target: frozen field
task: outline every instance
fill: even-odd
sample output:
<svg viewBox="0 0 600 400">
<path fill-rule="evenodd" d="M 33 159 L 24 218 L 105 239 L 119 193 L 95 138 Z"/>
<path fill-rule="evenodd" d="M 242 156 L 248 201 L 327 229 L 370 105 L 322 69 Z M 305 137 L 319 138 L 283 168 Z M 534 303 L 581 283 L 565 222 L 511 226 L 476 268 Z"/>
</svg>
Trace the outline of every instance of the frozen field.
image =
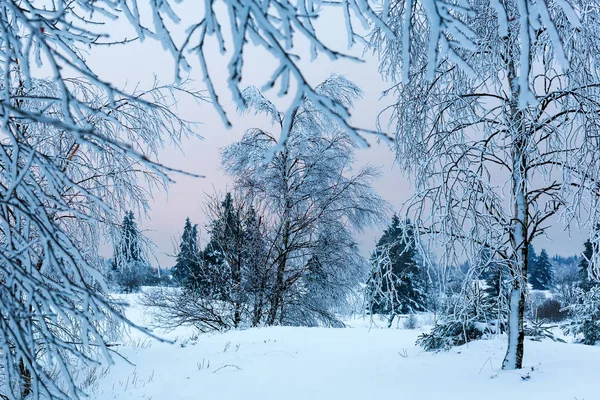
<svg viewBox="0 0 600 400">
<path fill-rule="evenodd" d="M 424 327 L 415 330 L 371 328 L 368 320 L 354 320 L 349 322 L 352 328 L 342 329 L 276 327 L 233 331 L 222 334 L 196 335 L 192 329 L 182 329 L 163 335 L 177 342 L 169 344 L 146 338 L 135 331 L 119 350 L 133 365 L 119 359 L 88 389 L 94 400 L 123 399 L 165 400 L 170 399 L 268 400 L 335 399 L 380 399 L 507 400 L 590 400 L 599 399 L 598 368 L 600 361 L 600 347 L 555 343 L 551 341 L 536 342 L 526 341 L 525 370 L 507 372 L 499 370 L 505 349 L 505 338 L 475 342 L 448 352 L 428 353 L 413 344 Z M 148 322 L 142 310 L 134 304 L 128 314 L 137 322 Z"/>
</svg>

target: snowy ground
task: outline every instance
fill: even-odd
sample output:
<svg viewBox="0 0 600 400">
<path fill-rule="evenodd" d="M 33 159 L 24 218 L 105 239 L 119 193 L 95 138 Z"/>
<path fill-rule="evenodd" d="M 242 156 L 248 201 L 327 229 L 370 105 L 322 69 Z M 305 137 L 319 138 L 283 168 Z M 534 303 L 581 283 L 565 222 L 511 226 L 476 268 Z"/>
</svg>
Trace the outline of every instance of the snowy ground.
<svg viewBox="0 0 600 400">
<path fill-rule="evenodd" d="M 505 351 L 503 338 L 477 342 L 446 352 L 428 353 L 413 344 L 422 330 L 386 329 L 368 326 L 368 321 L 353 320 L 349 329 L 299 328 L 278 327 L 242 330 L 219 334 L 196 336 L 192 329 L 182 329 L 164 335 L 177 341 L 173 345 L 145 338 L 139 332 L 132 332 L 131 337 L 119 350 L 132 364 L 119 360 L 87 389 L 93 400 L 122 399 L 166 400 L 171 399 L 192 399 L 243 400 L 360 399 L 394 398 L 412 400 L 426 399 L 463 400 L 475 399 L 530 400 L 592 400 L 600 398 L 598 382 L 598 364 L 600 360 L 600 347 L 555 343 L 551 341 L 526 343 L 525 370 L 505 372 L 499 369 Z M 134 304 L 127 314 L 137 322 L 145 322 L 144 311 Z"/>
</svg>

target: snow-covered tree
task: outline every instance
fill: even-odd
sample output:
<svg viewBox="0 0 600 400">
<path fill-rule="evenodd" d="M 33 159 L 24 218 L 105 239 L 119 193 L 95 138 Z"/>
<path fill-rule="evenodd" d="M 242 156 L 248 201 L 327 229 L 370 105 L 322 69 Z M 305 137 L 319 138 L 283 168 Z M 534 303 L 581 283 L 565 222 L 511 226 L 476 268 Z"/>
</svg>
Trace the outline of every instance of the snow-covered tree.
<svg viewBox="0 0 600 400">
<path fill-rule="evenodd" d="M 570 264 L 556 270 L 554 286 L 552 290 L 553 297 L 560 302 L 563 307 L 567 307 L 576 303 L 578 290 L 581 286 L 581 278 L 580 271 L 576 264 Z"/>
<path fill-rule="evenodd" d="M 532 270 L 529 278 L 533 289 L 538 290 L 548 290 L 552 288 L 554 281 L 554 276 L 553 267 L 551 263 L 548 255 L 545 249 L 542 249 L 538 257 L 537 257 L 534 265 L 532 265 Z"/>
<path fill-rule="evenodd" d="M 398 217 L 394 214 L 391 224 L 386 230 L 378 242 L 376 248 L 371 257 L 372 270 L 367 285 L 367 306 L 370 313 L 389 315 L 389 326 L 396 314 L 409 314 L 425 310 L 427 299 L 427 284 L 423 266 L 419 264 L 418 255 L 414 243 L 414 235 L 409 231 L 405 232 L 404 226 L 410 227 L 410 223 L 402 225 Z"/>
<path fill-rule="evenodd" d="M 181 285 L 187 284 L 188 278 L 192 275 L 197 274 L 200 269 L 200 264 L 201 260 L 200 251 L 198 244 L 198 229 L 196 224 L 192 225 L 190 219 L 186 218 L 178 253 L 176 257 L 176 263 L 173 269 L 173 278 Z"/>
<path fill-rule="evenodd" d="M 538 256 L 533 245 L 530 243 L 528 246 L 528 257 L 527 262 L 529 267 L 528 272 L 528 276 L 530 277 L 534 270 L 537 262 Z"/>
<path fill-rule="evenodd" d="M 126 213 L 120 228 L 120 232 L 116 235 L 116 239 L 114 245 L 114 251 L 109 278 L 111 282 L 116 286 L 117 290 L 127 293 L 135 292 L 140 290 L 141 286 L 151 279 L 152 270 L 144 253 L 144 239 L 138 229 L 135 221 L 133 212 L 130 211 Z"/>
<path fill-rule="evenodd" d="M 110 358 L 110 351 L 106 344 L 118 330 L 113 322 L 126 321 L 119 307 L 103 293 L 105 288 L 98 251 L 101 235 L 115 236 L 121 213 L 129 209 L 146 209 L 148 189 L 166 184 L 168 170 L 155 162 L 158 150 L 167 138 L 178 142 L 182 135 L 193 134 L 191 125 L 177 117 L 170 101 L 177 88 L 156 85 L 147 91 L 125 92 L 102 80 L 87 66 L 85 56 L 91 47 L 104 42 L 102 34 L 94 31 L 99 25 L 89 24 L 83 15 L 99 3 L 61 1 L 46 3 L 3 1 L 0 5 L 0 117 L 0 171 L 0 192 L 3 200 L 0 212 L 0 274 L 2 306 L 0 324 L 0 370 L 0 395 L 10 398 L 45 398 L 73 399 L 82 396 L 72 374 L 84 364 Z"/>
<path fill-rule="evenodd" d="M 523 317 L 527 284 L 529 243 L 546 229 L 553 217 L 562 211 L 572 226 L 592 227 L 600 218 L 598 187 L 600 159 L 597 149 L 600 124 L 600 103 L 599 54 L 593 50 L 600 39 L 597 21 L 599 9 L 586 1 L 558 2 L 505 1 L 501 2 L 470 0 L 461 3 L 473 12 L 462 17 L 465 28 L 453 32 L 461 38 L 476 37 L 472 45 L 441 56 L 437 67 L 432 68 L 420 50 L 429 43 L 431 32 L 417 23 L 403 31 L 407 14 L 404 1 L 394 3 L 390 9 L 390 26 L 404 40 L 390 40 L 384 31 L 378 31 L 370 42 L 383 59 L 382 70 L 394 79 L 405 76 L 404 84 L 394 85 L 395 104 L 391 108 L 391 121 L 395 124 L 397 160 L 403 170 L 413 176 L 415 195 L 405 205 L 406 217 L 413 221 L 418 237 L 443 251 L 442 263 L 449 266 L 464 258 L 475 260 L 482 247 L 490 246 L 492 254 L 505 266 L 511 288 L 509 296 L 508 343 L 503 369 L 521 368 L 523 353 Z M 404 64 L 401 55 L 409 52 L 415 63 Z M 465 73 L 463 60 L 474 73 Z M 578 10 L 578 20 L 570 5 Z M 565 60 L 571 69 L 562 68 Z M 591 205 L 585 211 L 581 204 Z"/>
<path fill-rule="evenodd" d="M 102 293 L 104 280 L 98 250 L 102 236 L 119 237 L 119 214 L 129 208 L 146 208 L 148 192 L 137 183 L 143 178 L 149 188 L 164 184 L 167 170 L 140 154 L 155 155 L 165 135 L 173 134 L 173 139 L 178 140 L 178 135 L 192 133 L 189 125 L 178 119 L 164 102 L 171 89 L 158 87 L 130 98 L 115 92 L 111 98 L 84 79 L 46 80 L 32 79 L 28 87 L 20 64 L 7 71 L 1 88 L 6 100 L 0 107 L 4 139 L 0 145 L 1 185 L 5 203 L 0 214 L 2 258 L 0 265 L 4 305 L 11 311 L 4 314 L 1 342 L 9 350 L 1 352 L 4 395 L 41 397 L 50 393 L 59 398 L 77 398 L 81 394 L 72 377 L 78 363 L 111 356 L 104 342 L 110 339 L 107 321 L 125 320 L 118 306 Z M 72 96 L 68 110 L 61 99 L 65 90 Z"/>
<path fill-rule="evenodd" d="M 588 290 L 593 286 L 597 285 L 600 279 L 598 279 L 598 275 L 594 275 L 594 271 L 598 271 L 591 263 L 594 258 L 594 253 L 598 251 L 594 251 L 594 245 L 597 249 L 598 244 L 593 245 L 589 238 L 584 244 L 584 251 L 582 255 L 582 258 L 579 264 L 580 285 L 584 291 Z"/>
<path fill-rule="evenodd" d="M 249 323 L 253 327 L 259 326 L 264 321 L 267 305 L 268 296 L 267 289 L 272 286 L 273 272 L 269 267 L 268 258 L 268 243 L 266 239 L 265 227 L 262 222 L 262 218 L 253 206 L 250 206 L 248 212 L 245 213 L 244 224 L 244 232 L 243 267 L 242 266 L 243 274 L 242 288 L 247 306 L 251 314 Z"/>
<path fill-rule="evenodd" d="M 370 166 L 352 172 L 355 143 L 339 129 L 337 123 L 307 98 L 301 105 L 286 114 L 280 112 L 254 88 L 244 90 L 245 103 L 257 112 L 266 114 L 277 129 L 282 130 L 289 123 L 291 130 L 282 151 L 273 155 L 273 148 L 278 145 L 277 135 L 261 129 L 248 129 L 241 141 L 226 148 L 222 153 L 224 168 L 233 178 L 237 190 L 261 210 L 267 230 L 270 269 L 274 270 L 274 281 L 269 289 L 268 310 L 265 323 L 269 325 L 277 323 L 307 324 L 311 315 L 324 322 L 333 320 L 328 307 L 318 308 L 313 304 L 309 307 L 304 303 L 308 274 L 317 265 L 324 269 L 318 273 L 330 292 L 342 299 L 342 293 L 358 284 L 364 273 L 365 262 L 359 255 L 352 233 L 378 219 L 386 207 L 384 202 L 375 194 L 370 185 L 377 172 Z M 316 88 L 320 95 L 332 99 L 349 107 L 360 94 L 359 88 L 341 76 L 333 76 Z"/>
<path fill-rule="evenodd" d="M 234 327 L 238 327 L 242 319 L 242 310 L 244 299 L 244 294 L 242 282 L 242 269 L 244 265 L 245 248 L 244 219 L 245 206 L 241 203 L 234 204 L 234 199 L 229 191 L 218 207 L 213 207 L 209 213 L 211 218 L 210 227 L 211 242 L 222 256 L 220 265 L 215 265 L 214 268 L 221 274 L 226 275 L 225 284 L 227 288 L 226 299 L 231 302 L 233 309 L 233 321 Z"/>
<path fill-rule="evenodd" d="M 600 286 L 594 286 L 588 291 L 578 290 L 578 301 L 569 307 L 571 319 L 570 323 L 564 326 L 564 332 L 575 336 L 576 340 L 584 344 L 590 345 L 594 345 L 600 342 Z"/>
</svg>

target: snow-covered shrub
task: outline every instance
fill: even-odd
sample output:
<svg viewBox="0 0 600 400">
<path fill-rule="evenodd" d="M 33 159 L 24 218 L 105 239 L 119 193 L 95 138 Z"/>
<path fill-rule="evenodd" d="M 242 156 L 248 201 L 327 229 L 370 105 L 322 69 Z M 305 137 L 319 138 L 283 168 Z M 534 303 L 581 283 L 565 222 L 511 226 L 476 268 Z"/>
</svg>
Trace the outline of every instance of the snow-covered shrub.
<svg viewBox="0 0 600 400">
<path fill-rule="evenodd" d="M 446 350 L 454 346 L 462 345 L 471 341 L 483 338 L 484 336 L 502 331 L 505 323 L 505 312 L 503 307 L 499 307 L 496 296 L 491 295 L 489 291 L 477 280 L 465 279 L 459 292 L 450 297 L 444 307 L 445 311 L 430 333 L 423 333 L 416 342 L 427 351 L 442 349 Z"/>
<path fill-rule="evenodd" d="M 230 303 L 199 296 L 197 291 L 176 288 L 150 288 L 143 292 L 140 301 L 142 305 L 149 308 L 149 312 L 152 316 L 152 327 L 170 330 L 182 326 L 193 326 L 201 332 L 224 331 L 234 327 L 234 314 Z"/>
<path fill-rule="evenodd" d="M 594 345 L 600 342 L 600 287 L 596 286 L 585 292 L 579 288 L 578 293 L 578 303 L 569 307 L 572 317 L 572 321 L 563 327 L 564 333 L 574 335 L 577 342 L 589 345 Z"/>
<path fill-rule="evenodd" d="M 468 322 L 465 324 L 456 320 L 445 320 L 437 323 L 430 333 L 424 333 L 418 337 L 416 344 L 422 346 L 426 351 L 443 350 L 447 350 L 452 347 L 462 345 L 474 340 L 482 338 L 488 329 L 473 322 Z"/>
<path fill-rule="evenodd" d="M 404 322 L 404 328 L 406 329 L 413 330 L 417 328 L 419 324 L 418 325 L 418 320 L 416 316 L 417 315 L 410 313 L 407 318 Z"/>
</svg>

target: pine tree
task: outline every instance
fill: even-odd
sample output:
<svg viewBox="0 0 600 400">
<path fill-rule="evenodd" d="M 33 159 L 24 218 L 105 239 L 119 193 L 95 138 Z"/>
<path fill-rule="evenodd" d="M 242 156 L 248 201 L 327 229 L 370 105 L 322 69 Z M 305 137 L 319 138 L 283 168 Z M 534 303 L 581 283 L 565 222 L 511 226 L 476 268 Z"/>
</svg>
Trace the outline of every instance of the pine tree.
<svg viewBox="0 0 600 400">
<path fill-rule="evenodd" d="M 113 260 L 113 265 L 117 265 L 120 261 L 125 263 L 133 261 L 137 261 L 141 259 L 141 251 L 139 239 L 139 233 L 137 229 L 137 226 L 134 220 L 134 215 L 132 211 L 130 211 L 125 214 L 121 227 L 121 233 L 119 243 L 119 251 L 115 253 L 115 256 Z"/>
<path fill-rule="evenodd" d="M 113 259 L 111 265 L 111 272 L 109 279 L 122 291 L 129 293 L 137 291 L 146 283 L 151 274 L 151 269 L 149 263 L 143 258 L 142 249 L 141 236 L 138 230 L 133 212 L 130 211 L 125 214 L 119 235 L 116 242 Z"/>
<path fill-rule="evenodd" d="M 484 291 L 492 298 L 497 298 L 503 293 L 504 287 L 504 282 L 506 278 L 505 274 L 503 274 L 502 268 L 496 266 L 492 266 L 489 271 L 489 275 L 485 280 L 486 284 L 486 288 Z"/>
<path fill-rule="evenodd" d="M 173 277 L 180 285 L 185 286 L 192 283 L 200 271 L 200 253 L 198 245 L 198 229 L 196 224 L 192 225 L 190 219 L 186 217 L 183 233 L 181 238 L 180 249 L 176 259 L 176 264 L 173 269 Z"/>
<path fill-rule="evenodd" d="M 549 290 L 552 286 L 554 278 L 553 268 L 550 262 L 549 257 L 545 249 L 542 249 L 534 264 L 535 266 L 531 274 L 530 282 L 534 290 Z"/>
<path fill-rule="evenodd" d="M 402 224 L 397 215 L 394 215 L 391 223 L 379 241 L 371 258 L 373 269 L 368 282 L 368 297 L 369 311 L 374 314 L 389 314 L 392 320 L 395 314 L 407 314 L 425 310 L 426 298 L 425 293 L 426 283 L 417 260 L 417 253 L 411 237 L 412 233 L 409 228 L 405 233 L 406 226 L 410 226 L 410 221 Z"/>
<path fill-rule="evenodd" d="M 243 259 L 244 291 L 247 296 L 247 301 L 251 306 L 251 326 L 255 327 L 259 325 L 264 314 L 267 303 L 267 295 L 266 290 L 272 283 L 271 271 L 267 268 L 268 256 L 267 244 L 261 230 L 261 218 L 257 216 L 256 210 L 251 206 L 248 214 L 245 219 L 244 224 L 244 250 Z"/>
<path fill-rule="evenodd" d="M 527 258 L 528 278 L 531 279 L 532 274 L 536 273 L 535 270 L 537 266 L 537 259 L 538 257 L 532 244 L 530 244 L 529 243 L 527 252 L 528 252 Z"/>
<path fill-rule="evenodd" d="M 241 321 L 241 310 L 243 298 L 242 285 L 242 260 L 244 253 L 244 237 L 242 216 L 240 214 L 241 208 L 237 207 L 231 194 L 228 192 L 221 204 L 221 208 L 212 224 L 211 231 L 211 241 L 216 244 L 223 256 L 223 260 L 222 271 L 227 279 L 229 291 L 224 293 L 232 303 L 234 308 L 234 327 L 237 327 Z"/>
</svg>

